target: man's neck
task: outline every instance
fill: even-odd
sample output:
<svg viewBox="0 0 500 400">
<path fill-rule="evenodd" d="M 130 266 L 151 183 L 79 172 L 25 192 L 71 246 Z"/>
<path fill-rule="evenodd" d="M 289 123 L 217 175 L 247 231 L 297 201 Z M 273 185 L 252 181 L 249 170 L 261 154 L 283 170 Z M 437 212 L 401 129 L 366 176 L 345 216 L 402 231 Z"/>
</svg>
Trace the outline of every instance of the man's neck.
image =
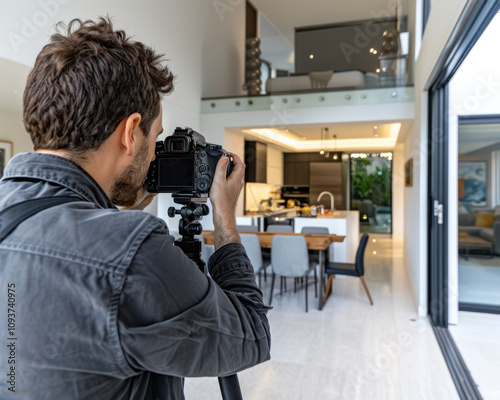
<svg viewBox="0 0 500 400">
<path fill-rule="evenodd" d="M 71 152 L 65 149 L 51 150 L 42 149 L 35 151 L 39 153 L 50 154 L 66 158 L 76 163 L 82 168 L 96 181 L 109 198 L 110 195 L 114 177 L 114 168 L 109 164 L 113 163 L 105 157 L 97 157 L 97 154 L 100 150 L 95 151 L 94 154 L 90 154 L 87 159 L 83 161 L 73 156 Z"/>
</svg>

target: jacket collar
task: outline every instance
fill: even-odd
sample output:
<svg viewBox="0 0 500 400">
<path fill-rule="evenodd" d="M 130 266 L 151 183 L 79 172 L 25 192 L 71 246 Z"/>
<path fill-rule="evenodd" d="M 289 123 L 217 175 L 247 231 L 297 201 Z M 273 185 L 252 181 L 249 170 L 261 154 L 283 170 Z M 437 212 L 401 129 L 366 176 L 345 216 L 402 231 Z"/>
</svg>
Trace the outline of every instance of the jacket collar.
<svg viewBox="0 0 500 400">
<path fill-rule="evenodd" d="M 35 179 L 49 182 L 64 187 L 73 191 L 88 201 L 92 202 L 103 208 L 116 208 L 99 185 L 84 169 L 74 162 L 66 158 L 50 154 L 31 152 L 29 153 L 20 153 L 13 157 L 5 168 L 2 180 L 19 179 Z"/>
</svg>

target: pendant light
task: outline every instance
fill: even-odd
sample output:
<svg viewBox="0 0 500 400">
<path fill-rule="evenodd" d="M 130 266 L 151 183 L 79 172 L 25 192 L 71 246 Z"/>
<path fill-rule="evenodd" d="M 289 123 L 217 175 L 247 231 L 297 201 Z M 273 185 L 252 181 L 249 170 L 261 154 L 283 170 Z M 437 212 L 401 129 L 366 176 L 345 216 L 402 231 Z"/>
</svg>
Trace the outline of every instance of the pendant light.
<svg viewBox="0 0 500 400">
<path fill-rule="evenodd" d="M 319 152 L 322 156 L 325 152 L 323 148 L 323 142 L 324 132 L 322 127 L 321 129 L 321 133 L 320 148 L 320 152 Z"/>
<path fill-rule="evenodd" d="M 326 127 L 324 128 L 325 132 L 325 146 L 326 148 L 326 143 L 328 139 L 328 127 Z M 330 154 L 330 153 L 328 150 L 325 155 L 326 158 L 329 158 Z"/>
<path fill-rule="evenodd" d="M 338 155 L 336 151 L 336 135 L 333 135 L 334 148 L 334 152 L 333 159 L 336 160 L 338 159 Z"/>
</svg>

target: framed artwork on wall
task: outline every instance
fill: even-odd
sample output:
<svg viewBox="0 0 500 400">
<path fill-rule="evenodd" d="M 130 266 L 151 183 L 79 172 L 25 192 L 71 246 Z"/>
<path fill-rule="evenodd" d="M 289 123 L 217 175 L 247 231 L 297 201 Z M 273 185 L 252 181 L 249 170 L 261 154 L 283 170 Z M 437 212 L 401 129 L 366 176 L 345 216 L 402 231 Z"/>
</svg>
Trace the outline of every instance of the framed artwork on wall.
<svg viewBox="0 0 500 400">
<path fill-rule="evenodd" d="M 405 164 L 405 186 L 410 187 L 413 185 L 413 160 L 411 157 Z"/>
<path fill-rule="evenodd" d="M 487 161 L 463 161 L 458 163 L 458 179 L 463 180 L 464 190 L 462 202 L 475 206 L 483 207 L 487 206 L 487 181 L 488 177 L 487 170 Z"/>
<path fill-rule="evenodd" d="M 3 172 L 5 167 L 10 159 L 13 155 L 13 143 L 9 141 L 6 141 L 0 140 L 0 179 L 3 175 Z"/>
</svg>

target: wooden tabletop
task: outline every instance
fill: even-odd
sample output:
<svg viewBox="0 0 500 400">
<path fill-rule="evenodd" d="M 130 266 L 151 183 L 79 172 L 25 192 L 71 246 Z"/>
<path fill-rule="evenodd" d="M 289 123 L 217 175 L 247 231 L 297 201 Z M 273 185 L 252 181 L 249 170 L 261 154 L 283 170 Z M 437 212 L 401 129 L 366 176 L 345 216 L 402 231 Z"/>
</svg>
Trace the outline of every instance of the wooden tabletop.
<svg viewBox="0 0 500 400">
<path fill-rule="evenodd" d="M 304 236 L 309 250 L 325 250 L 329 247 L 331 243 L 336 242 L 340 243 L 344 241 L 345 236 L 342 236 L 330 234 L 321 234 L 313 233 L 301 234 L 278 232 L 252 232 L 240 231 L 239 234 L 256 234 L 259 238 L 260 243 L 262 248 L 271 248 L 273 235 L 285 235 Z M 214 235 L 213 231 L 203 231 L 203 236 L 206 244 L 214 244 Z"/>
</svg>

